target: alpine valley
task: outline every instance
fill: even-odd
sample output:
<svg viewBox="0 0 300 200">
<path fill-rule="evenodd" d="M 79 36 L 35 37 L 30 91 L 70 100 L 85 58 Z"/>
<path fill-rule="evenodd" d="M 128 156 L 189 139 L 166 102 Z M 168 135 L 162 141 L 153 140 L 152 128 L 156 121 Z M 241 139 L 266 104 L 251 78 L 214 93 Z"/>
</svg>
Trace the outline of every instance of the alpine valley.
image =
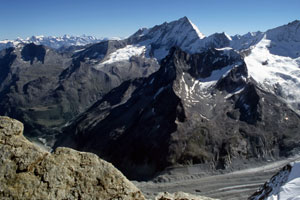
<svg viewBox="0 0 300 200">
<path fill-rule="evenodd" d="M 4 115 L 23 121 L 25 129 L 24 135 L 34 142 L 39 143 L 49 149 L 62 146 L 95 153 L 105 160 L 111 162 L 129 178 L 136 180 L 149 180 L 169 167 L 201 164 L 204 169 L 212 172 L 245 168 L 250 163 L 254 164 L 269 160 L 276 160 L 296 154 L 300 147 L 300 21 L 297 20 L 282 26 L 262 32 L 257 32 L 240 35 L 230 36 L 225 33 L 217 33 L 205 37 L 186 16 L 178 20 L 148 28 L 142 28 L 126 39 L 101 40 L 91 37 L 33 37 L 27 40 L 1 41 L 0 64 L 0 115 Z"/>
</svg>

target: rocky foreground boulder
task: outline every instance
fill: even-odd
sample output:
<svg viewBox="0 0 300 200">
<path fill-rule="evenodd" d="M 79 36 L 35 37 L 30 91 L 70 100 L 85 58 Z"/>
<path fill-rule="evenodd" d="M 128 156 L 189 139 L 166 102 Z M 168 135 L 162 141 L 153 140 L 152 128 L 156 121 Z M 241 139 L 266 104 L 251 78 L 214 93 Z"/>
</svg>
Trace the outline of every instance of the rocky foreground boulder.
<svg viewBox="0 0 300 200">
<path fill-rule="evenodd" d="M 23 135 L 23 124 L 13 119 L 6 117 L 0 117 L 0 199 L 32 199 L 41 199 L 45 200 L 50 199 L 99 199 L 103 200 L 116 199 L 134 199 L 141 200 L 145 198 L 140 191 L 129 181 L 111 164 L 101 159 L 94 154 L 90 153 L 80 152 L 67 148 L 58 148 L 52 154 L 29 142 Z"/>
<path fill-rule="evenodd" d="M 60 200 L 123 200 L 144 200 L 145 198 L 139 189 L 135 186 L 118 170 L 111 164 L 101 159 L 93 153 L 80 152 L 69 148 L 58 148 L 52 153 L 47 152 L 40 147 L 28 141 L 23 135 L 23 124 L 16 120 L 6 117 L 0 117 L 0 200 L 41 200 L 51 200 L 55 199 Z M 205 197 L 199 197 L 185 193 L 179 192 L 174 194 L 165 193 L 161 193 L 154 199 L 165 200 L 213 200 Z"/>
</svg>

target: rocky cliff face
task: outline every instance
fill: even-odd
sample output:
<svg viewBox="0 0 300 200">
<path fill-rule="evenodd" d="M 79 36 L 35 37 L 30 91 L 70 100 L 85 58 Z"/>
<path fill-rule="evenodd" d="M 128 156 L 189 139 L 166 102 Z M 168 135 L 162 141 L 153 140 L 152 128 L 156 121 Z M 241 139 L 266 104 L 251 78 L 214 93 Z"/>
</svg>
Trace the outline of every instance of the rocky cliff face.
<svg viewBox="0 0 300 200">
<path fill-rule="evenodd" d="M 22 135 L 23 129 L 22 123 L 7 117 L 0 117 L 0 198 L 5 199 L 60 199 L 145 199 L 140 191 L 130 182 L 115 168 L 109 163 L 90 153 L 80 152 L 67 148 L 59 148 L 52 154 L 31 143 Z"/>
<path fill-rule="evenodd" d="M 262 90 L 256 86 L 255 81 L 248 76 L 247 68 L 241 57 L 232 50 L 220 50 L 210 49 L 198 54 L 189 54 L 177 48 L 173 48 L 168 56 L 161 61 L 161 69 L 146 78 L 141 78 L 125 82 L 110 92 L 67 126 L 58 141 L 56 146 L 68 146 L 79 150 L 90 151 L 111 162 L 127 176 L 132 179 L 147 179 L 168 166 L 180 164 L 206 164 L 211 170 L 230 169 L 237 162 L 246 161 L 250 159 L 267 160 L 289 155 L 293 149 L 299 147 L 297 141 L 299 137 L 299 116 L 288 108 L 286 104 L 278 99 L 273 95 Z"/>
</svg>

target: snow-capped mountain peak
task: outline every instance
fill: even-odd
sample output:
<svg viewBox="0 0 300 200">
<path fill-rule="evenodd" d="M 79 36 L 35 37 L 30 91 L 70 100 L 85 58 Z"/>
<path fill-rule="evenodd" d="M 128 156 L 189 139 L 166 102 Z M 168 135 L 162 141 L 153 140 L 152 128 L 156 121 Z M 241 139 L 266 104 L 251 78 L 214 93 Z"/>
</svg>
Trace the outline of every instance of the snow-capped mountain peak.
<svg viewBox="0 0 300 200">
<path fill-rule="evenodd" d="M 166 22 L 160 25 L 158 25 L 148 29 L 144 28 L 139 30 L 134 34 L 127 39 L 128 43 L 133 45 L 148 46 L 148 54 L 155 57 L 159 60 L 165 57 L 173 46 L 177 46 L 186 51 L 190 53 L 198 52 L 200 40 L 204 38 L 204 36 L 198 29 L 186 16 L 177 20 L 168 23 Z"/>
<path fill-rule="evenodd" d="M 183 18 L 185 22 L 187 19 L 188 23 L 190 23 L 191 24 L 193 28 L 196 32 L 201 40 L 202 39 L 206 36 L 202 33 L 201 33 L 196 25 L 191 22 L 193 21 L 189 20 L 186 16 L 182 18 L 182 20 Z"/>
</svg>

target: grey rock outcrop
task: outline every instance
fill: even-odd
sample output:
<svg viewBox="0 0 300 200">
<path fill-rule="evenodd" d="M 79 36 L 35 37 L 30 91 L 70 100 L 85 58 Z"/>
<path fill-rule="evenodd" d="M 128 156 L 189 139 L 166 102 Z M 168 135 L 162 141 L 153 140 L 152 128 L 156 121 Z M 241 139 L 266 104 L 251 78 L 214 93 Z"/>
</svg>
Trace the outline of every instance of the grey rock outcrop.
<svg viewBox="0 0 300 200">
<path fill-rule="evenodd" d="M 144 199 L 142 193 L 115 168 L 109 163 L 99 158 L 94 154 L 90 153 L 80 152 L 67 148 L 58 148 L 52 154 L 29 142 L 23 135 L 23 124 L 16 120 L 6 117 L 0 117 L 0 199 L 57 199 Z"/>
</svg>

